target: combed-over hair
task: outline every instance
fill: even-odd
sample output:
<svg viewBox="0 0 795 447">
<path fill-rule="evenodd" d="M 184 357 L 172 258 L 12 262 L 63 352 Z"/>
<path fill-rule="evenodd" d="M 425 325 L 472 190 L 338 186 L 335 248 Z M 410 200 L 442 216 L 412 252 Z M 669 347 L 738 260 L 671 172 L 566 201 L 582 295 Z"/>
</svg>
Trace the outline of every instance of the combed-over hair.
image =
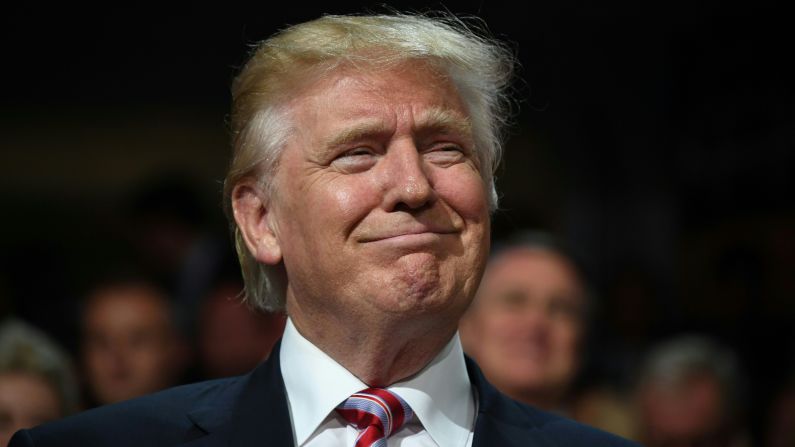
<svg viewBox="0 0 795 447">
<path fill-rule="evenodd" d="M 304 86 L 341 66 L 372 69 L 387 68 L 409 61 L 421 61 L 432 66 L 455 85 L 469 113 L 481 174 L 487 187 L 490 209 L 497 209 L 497 196 L 493 176 L 500 159 L 502 134 L 510 113 L 510 102 L 507 92 L 513 73 L 515 56 L 502 43 L 486 36 L 482 28 L 446 14 L 424 15 L 365 15 L 342 16 L 328 15 L 312 21 L 289 27 L 259 44 L 233 83 L 231 124 L 233 155 L 224 185 L 225 210 L 231 223 L 245 286 L 245 299 L 256 307 L 271 311 L 284 310 L 286 281 L 283 266 L 267 266 L 258 262 L 248 250 L 232 214 L 231 193 L 240 181 L 254 179 L 266 194 L 271 194 L 271 180 L 294 123 L 290 122 L 286 103 Z"/>
</svg>

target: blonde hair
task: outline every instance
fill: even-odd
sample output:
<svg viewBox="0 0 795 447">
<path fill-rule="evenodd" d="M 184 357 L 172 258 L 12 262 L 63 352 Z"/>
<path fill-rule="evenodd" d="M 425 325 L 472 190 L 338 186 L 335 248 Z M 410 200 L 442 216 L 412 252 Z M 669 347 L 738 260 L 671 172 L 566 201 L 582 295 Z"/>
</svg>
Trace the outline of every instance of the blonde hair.
<svg viewBox="0 0 795 447">
<path fill-rule="evenodd" d="M 225 208 L 234 232 L 234 237 L 245 285 L 245 299 L 258 308 L 271 311 L 283 310 L 286 281 L 283 266 L 267 266 L 257 262 L 247 248 L 234 219 L 231 207 L 231 191 L 243 180 L 254 179 L 270 195 L 272 176 L 278 164 L 280 153 L 291 133 L 286 103 L 303 85 L 341 66 L 386 68 L 411 60 L 420 60 L 433 66 L 454 84 L 468 110 L 483 180 L 489 191 L 488 199 L 492 211 L 497 207 L 497 194 L 494 185 L 494 173 L 500 161 L 502 133 L 510 113 L 510 102 L 507 90 L 513 75 L 514 55 L 503 44 L 490 38 L 478 27 L 448 15 L 415 15 L 396 14 L 368 16 L 327 16 L 287 28 L 259 44 L 235 80 L 232 87 L 233 104 L 231 118 L 233 157 L 224 185 Z"/>
</svg>

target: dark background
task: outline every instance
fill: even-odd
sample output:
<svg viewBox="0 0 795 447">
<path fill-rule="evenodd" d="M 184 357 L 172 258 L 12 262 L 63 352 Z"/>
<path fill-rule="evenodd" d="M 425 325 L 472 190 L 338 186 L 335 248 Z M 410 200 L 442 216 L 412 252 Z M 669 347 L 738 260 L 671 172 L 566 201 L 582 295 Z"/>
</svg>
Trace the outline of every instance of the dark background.
<svg viewBox="0 0 795 447">
<path fill-rule="evenodd" d="M 641 352 L 655 341 L 681 332 L 705 332 L 737 350 L 748 378 L 755 433 L 760 433 L 767 403 L 793 372 L 795 302 L 795 148 L 792 49 L 795 38 L 790 15 L 757 2 L 733 6 L 717 2 L 664 3 L 616 2 L 595 6 L 542 2 L 522 6 L 475 1 L 444 4 L 452 12 L 480 15 L 495 35 L 510 42 L 522 63 L 517 91 L 520 104 L 498 179 L 502 200 L 494 228 L 496 238 L 526 227 L 551 231 L 569 243 L 584 265 L 599 301 L 591 368 L 609 380 L 620 381 L 626 365 L 599 365 L 599 352 L 617 344 L 625 351 Z M 227 232 L 220 207 L 220 187 L 229 153 L 225 121 L 230 101 L 229 84 L 251 45 L 283 26 L 331 13 L 383 10 L 374 3 L 338 1 L 331 6 L 284 5 L 185 7 L 169 6 L 5 6 L 0 19 L 3 94 L 0 115 L 0 300 L 3 314 L 16 313 L 44 327 L 69 347 L 75 347 L 75 301 L 102 266 L 123 257 L 130 197 L 155 178 L 188 178 L 197 195 L 197 222 L 223 239 Z M 427 9 L 427 2 L 392 4 L 399 9 Z"/>
</svg>

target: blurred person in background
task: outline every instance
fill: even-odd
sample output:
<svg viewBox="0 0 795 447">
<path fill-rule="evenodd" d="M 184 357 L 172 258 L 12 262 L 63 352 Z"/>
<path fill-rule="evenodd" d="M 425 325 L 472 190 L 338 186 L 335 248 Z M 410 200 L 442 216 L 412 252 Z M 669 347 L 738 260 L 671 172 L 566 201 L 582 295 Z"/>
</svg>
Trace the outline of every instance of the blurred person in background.
<svg viewBox="0 0 795 447">
<path fill-rule="evenodd" d="M 642 368 L 636 392 L 639 411 L 640 439 L 647 447 L 736 447 L 749 445 L 743 417 L 743 385 L 736 357 L 731 351 L 708 338 L 699 336 L 680 336 L 664 343 L 651 350 Z"/>
<path fill-rule="evenodd" d="M 219 282 L 202 303 L 199 316 L 198 339 L 198 353 L 203 375 L 208 378 L 226 377 L 246 373 L 268 357 L 273 347 L 283 333 L 287 317 L 282 313 L 267 312 L 253 308 L 239 299 L 243 289 L 243 283 L 238 279 L 227 279 Z"/>
<path fill-rule="evenodd" d="M 772 403 L 768 416 L 766 431 L 766 445 L 770 447 L 788 447 L 795 446 L 795 377 L 793 377 L 777 394 Z"/>
<path fill-rule="evenodd" d="M 95 287 L 88 295 L 82 311 L 81 360 L 89 393 L 94 402 L 100 405 L 117 402 L 144 395 L 176 384 L 182 374 L 188 358 L 186 346 L 176 327 L 169 298 L 153 284 L 137 278 L 112 279 Z"/>
<path fill-rule="evenodd" d="M 570 389 L 581 365 L 581 347 L 585 331 L 588 302 L 584 280 L 578 268 L 551 237 L 543 234 L 528 233 L 512 238 L 503 246 L 496 249 L 490 260 L 474 302 L 462 320 L 460 330 L 465 351 L 477 361 L 487 378 L 500 390 L 517 400 L 550 410 L 564 411 Z"/>
<path fill-rule="evenodd" d="M 0 323 L 0 446 L 5 446 L 15 431 L 67 416 L 78 410 L 78 388 L 71 361 L 67 354 L 42 332 L 24 322 L 12 318 Z"/>
<path fill-rule="evenodd" d="M 200 305 L 218 277 L 231 266 L 237 269 L 237 264 L 226 240 L 217 236 L 222 231 L 223 225 L 213 226 L 203 202 L 199 187 L 201 183 L 184 173 L 167 171 L 153 176 L 132 193 L 127 208 L 128 236 L 137 260 L 137 264 L 151 281 L 163 288 L 173 302 L 177 326 L 186 336 L 193 337 Z"/>
</svg>

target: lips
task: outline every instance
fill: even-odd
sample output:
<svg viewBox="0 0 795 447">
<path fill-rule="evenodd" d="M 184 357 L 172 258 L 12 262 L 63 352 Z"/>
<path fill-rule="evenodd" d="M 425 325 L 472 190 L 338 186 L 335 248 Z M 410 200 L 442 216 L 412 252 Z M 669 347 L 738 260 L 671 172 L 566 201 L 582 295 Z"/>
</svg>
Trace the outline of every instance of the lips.
<svg viewBox="0 0 795 447">
<path fill-rule="evenodd" d="M 436 225 L 414 224 L 412 225 L 402 225 L 395 227 L 391 227 L 381 228 L 375 231 L 364 231 L 357 237 L 358 241 L 363 243 L 392 240 L 410 240 L 424 237 L 458 233 L 460 231 L 451 225 Z"/>
</svg>

